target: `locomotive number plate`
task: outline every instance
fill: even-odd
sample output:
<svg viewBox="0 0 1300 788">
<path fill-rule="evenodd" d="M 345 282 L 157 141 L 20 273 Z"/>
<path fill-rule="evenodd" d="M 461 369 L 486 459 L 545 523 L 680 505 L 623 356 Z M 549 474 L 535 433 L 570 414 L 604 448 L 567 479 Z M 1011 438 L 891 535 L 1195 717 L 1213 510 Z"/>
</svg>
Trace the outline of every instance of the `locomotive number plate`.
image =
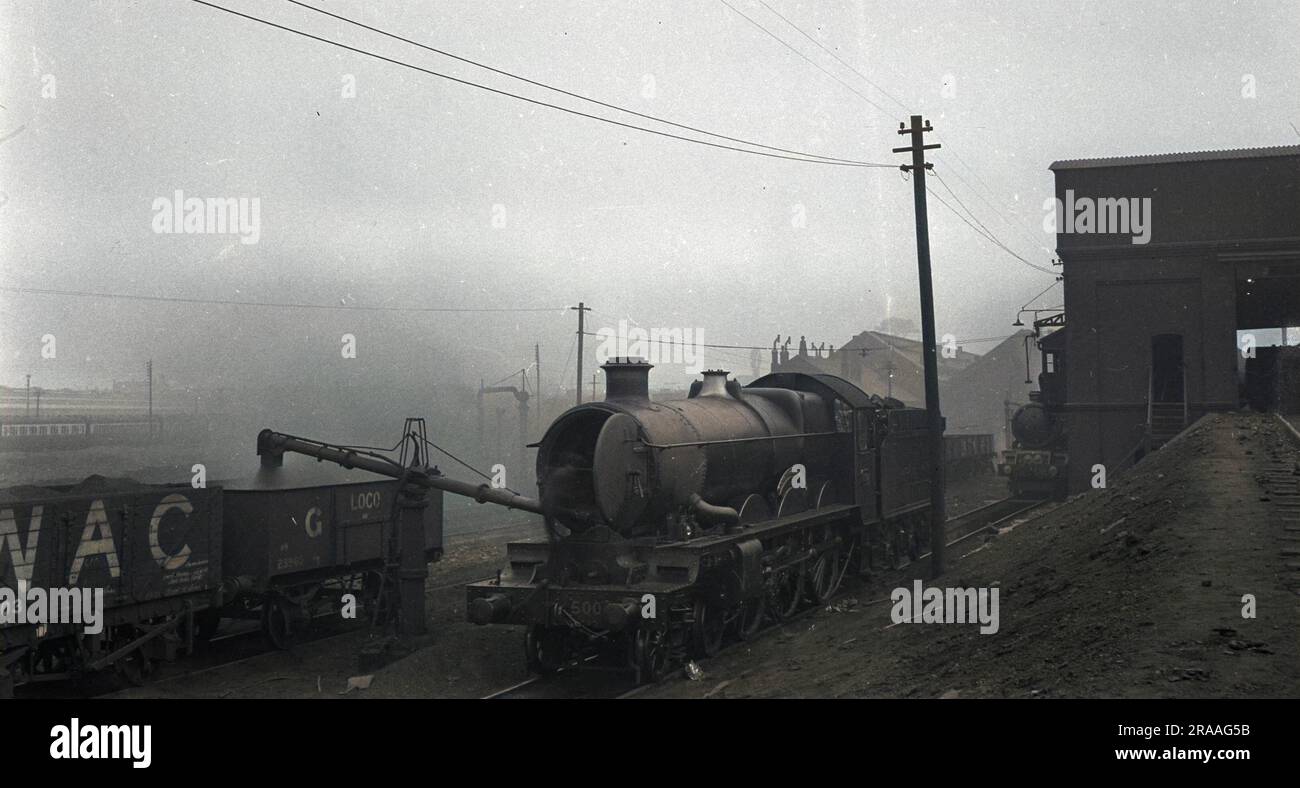
<svg viewBox="0 0 1300 788">
<path fill-rule="evenodd" d="M 570 599 L 564 603 L 564 609 L 572 615 L 581 619 L 596 619 L 600 618 L 604 607 L 603 603 L 597 600 L 587 599 Z"/>
</svg>

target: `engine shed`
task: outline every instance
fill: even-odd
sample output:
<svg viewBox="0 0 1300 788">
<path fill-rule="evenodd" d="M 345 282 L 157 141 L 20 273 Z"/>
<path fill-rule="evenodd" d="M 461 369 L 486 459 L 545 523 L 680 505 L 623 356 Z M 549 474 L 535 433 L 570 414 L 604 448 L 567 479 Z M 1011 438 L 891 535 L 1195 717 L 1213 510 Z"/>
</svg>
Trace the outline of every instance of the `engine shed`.
<svg viewBox="0 0 1300 788">
<path fill-rule="evenodd" d="M 1070 492 L 1088 490 L 1098 463 L 1114 474 L 1167 441 L 1202 414 L 1277 400 L 1268 396 L 1247 397 L 1247 373 L 1287 341 L 1288 328 L 1300 326 L 1300 146 L 1058 161 L 1049 167 L 1055 173 L 1057 249 L 1064 271 L 1064 308 L 1069 327 L 1066 352 L 1069 364 L 1065 409 L 1070 446 Z M 1255 375 L 1264 387 L 1272 377 Z"/>
</svg>

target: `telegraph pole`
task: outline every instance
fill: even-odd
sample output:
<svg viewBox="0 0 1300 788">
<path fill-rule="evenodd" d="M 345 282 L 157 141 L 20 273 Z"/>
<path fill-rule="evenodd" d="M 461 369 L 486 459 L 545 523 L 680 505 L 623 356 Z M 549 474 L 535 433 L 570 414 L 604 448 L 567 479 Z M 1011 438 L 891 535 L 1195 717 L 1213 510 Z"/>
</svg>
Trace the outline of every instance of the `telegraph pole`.
<svg viewBox="0 0 1300 788">
<path fill-rule="evenodd" d="M 148 410 L 149 432 L 150 440 L 153 436 L 153 385 L 152 360 L 148 360 L 146 366 L 148 381 Z"/>
<path fill-rule="evenodd" d="M 518 440 L 519 462 L 521 468 L 527 466 L 527 444 L 528 414 L 529 408 L 528 404 L 529 396 L 527 389 L 527 369 L 520 369 L 520 388 L 516 396 L 519 409 L 519 431 Z"/>
<path fill-rule="evenodd" d="M 591 384 L 592 386 L 592 396 L 591 398 L 593 402 L 597 399 L 597 395 L 596 391 L 598 378 L 597 374 L 593 373 Z"/>
<path fill-rule="evenodd" d="M 543 411 L 544 400 L 543 395 L 542 384 L 540 376 L 540 345 L 535 343 L 535 377 L 536 395 L 538 400 L 537 404 L 538 424 L 539 430 L 543 425 L 544 418 Z"/>
<path fill-rule="evenodd" d="M 31 373 L 26 374 L 26 383 L 25 406 L 25 417 L 30 417 L 30 399 L 31 387 L 30 383 Z"/>
<path fill-rule="evenodd" d="M 581 301 L 577 307 L 570 307 L 570 309 L 578 311 L 577 350 L 576 402 L 579 406 L 582 402 L 583 372 L 584 332 L 584 313 L 591 310 L 585 306 Z"/>
<path fill-rule="evenodd" d="M 925 162 L 925 150 L 940 148 L 938 144 L 924 144 L 924 134 L 933 128 L 919 115 L 912 115 L 910 128 L 900 122 L 899 135 L 910 136 L 911 146 L 892 149 L 896 153 L 912 153 L 912 164 L 901 166 L 901 170 L 912 174 L 913 181 L 924 360 L 926 406 L 930 440 L 931 500 L 931 525 L 930 532 L 932 577 L 939 577 L 944 571 L 945 553 L 945 520 L 943 445 L 942 436 L 944 425 L 940 407 L 937 362 L 937 354 L 925 179 L 926 170 L 933 167 Z"/>
</svg>

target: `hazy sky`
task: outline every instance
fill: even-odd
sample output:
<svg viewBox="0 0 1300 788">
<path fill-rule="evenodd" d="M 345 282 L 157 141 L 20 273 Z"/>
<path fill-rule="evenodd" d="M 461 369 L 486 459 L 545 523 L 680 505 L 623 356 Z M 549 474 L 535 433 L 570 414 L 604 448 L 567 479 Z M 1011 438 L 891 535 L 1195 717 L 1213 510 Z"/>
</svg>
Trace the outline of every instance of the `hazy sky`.
<svg viewBox="0 0 1300 788">
<path fill-rule="evenodd" d="M 717 150 L 573 117 L 348 52 L 185 1 L 4 3 L 0 130 L 0 261 L 4 286 L 194 298 L 404 306 L 555 308 L 545 313 L 425 314 L 297 311 L 0 293 L 0 384 L 85 385 L 141 375 L 146 358 L 178 381 L 231 383 L 272 377 L 328 384 L 493 380 L 531 361 L 533 342 L 541 342 L 548 389 L 572 378 L 573 313 L 563 308 L 585 300 L 595 329 L 628 317 L 643 326 L 701 329 L 706 342 L 766 346 L 778 332 L 836 344 L 892 315 L 918 314 L 911 184 L 896 170 L 831 167 Z M 331 10 L 415 40 L 601 100 L 735 137 L 829 156 L 897 164 L 899 104 L 926 115 L 937 130 L 936 171 L 985 225 L 1019 255 L 1045 266 L 1054 240 L 1041 226 L 1055 159 L 1297 143 L 1300 138 L 1300 5 L 1294 2 L 767 2 L 890 94 L 868 85 L 755 0 L 727 1 L 886 110 L 881 112 L 716 0 L 621 2 L 319 2 Z M 964 339 L 1007 335 L 1017 307 L 1053 282 L 978 236 L 940 205 L 930 204 L 938 330 Z M 464 79 L 643 124 L 276 1 L 214 0 L 224 5 Z M 245 245 L 234 235 L 155 234 L 153 202 L 178 190 L 196 197 L 258 197 L 259 242 Z M 707 360 L 748 374 L 748 352 L 719 351 Z M 340 358 L 343 333 L 357 336 L 357 359 Z M 57 358 L 40 357 L 46 334 L 56 337 Z M 1059 304 L 1059 286 L 1039 303 Z"/>
</svg>

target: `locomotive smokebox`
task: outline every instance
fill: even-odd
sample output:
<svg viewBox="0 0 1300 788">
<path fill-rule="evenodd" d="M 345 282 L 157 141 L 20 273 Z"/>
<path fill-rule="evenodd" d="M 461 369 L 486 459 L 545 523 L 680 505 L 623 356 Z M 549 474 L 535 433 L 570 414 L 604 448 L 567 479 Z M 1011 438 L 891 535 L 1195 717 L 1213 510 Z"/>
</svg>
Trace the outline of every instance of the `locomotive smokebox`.
<svg viewBox="0 0 1300 788">
<path fill-rule="evenodd" d="M 1038 402 L 1031 402 L 1022 406 L 1014 413 L 1011 423 L 1013 437 L 1018 441 L 1021 447 L 1031 449 L 1040 449 L 1048 447 L 1059 434 L 1061 426 L 1043 404 Z"/>
<path fill-rule="evenodd" d="M 606 401 L 649 400 L 648 384 L 649 371 L 654 366 L 640 358 L 634 357 L 613 357 L 602 366 L 606 377 Z"/>
</svg>

